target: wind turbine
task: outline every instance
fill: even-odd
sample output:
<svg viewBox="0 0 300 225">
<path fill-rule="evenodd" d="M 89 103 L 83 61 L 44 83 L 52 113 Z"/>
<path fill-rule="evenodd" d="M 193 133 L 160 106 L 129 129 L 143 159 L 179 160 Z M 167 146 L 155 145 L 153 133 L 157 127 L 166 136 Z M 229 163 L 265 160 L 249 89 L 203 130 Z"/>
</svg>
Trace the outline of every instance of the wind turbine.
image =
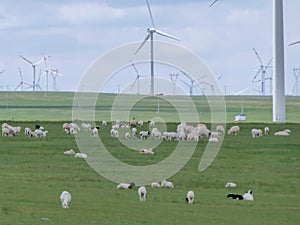
<svg viewBox="0 0 300 225">
<path fill-rule="evenodd" d="M 143 42 L 141 44 L 136 51 L 135 54 L 139 53 L 138 52 L 149 39 L 150 37 L 150 72 L 151 76 L 150 93 L 153 97 L 154 95 L 154 56 L 153 39 L 154 33 L 166 37 L 179 41 L 179 39 L 172 35 L 166 33 L 155 28 L 154 20 L 152 14 L 149 2 L 146 0 L 147 5 L 151 21 L 152 25 L 152 27 L 147 29 L 148 34 L 147 35 Z"/>
<path fill-rule="evenodd" d="M 137 93 L 139 96 L 140 92 L 140 80 L 139 82 L 140 77 L 142 77 L 139 73 L 133 62 L 131 60 L 131 64 L 134 69 L 136 74 L 136 78 L 132 84 L 131 83 L 131 88 L 129 89 L 132 89 L 135 84 L 136 82 L 137 84 Z"/>
<path fill-rule="evenodd" d="M 48 58 L 50 57 L 48 55 L 48 57 L 46 56 L 42 57 L 44 58 L 40 60 L 35 63 L 32 62 L 23 56 L 21 55 L 18 56 L 20 57 L 31 65 L 33 69 L 33 85 L 32 83 L 33 91 L 37 90 L 36 89 L 36 86 L 39 86 L 37 85 L 36 84 L 36 66 L 38 65 Z"/>
<path fill-rule="evenodd" d="M 284 55 L 284 30 L 283 7 L 283 0 L 273 0 L 273 59 L 274 57 L 273 64 L 274 75 L 273 84 L 273 122 L 285 122 L 286 118 L 286 113 L 285 88 L 285 84 Z M 296 42 L 291 44 L 296 44 L 300 43 L 300 41 Z M 219 0 L 215 0 L 211 5 L 212 5 Z"/>
<path fill-rule="evenodd" d="M 57 77 L 61 77 L 63 75 L 57 71 L 59 70 L 57 69 L 50 69 L 50 75 L 52 76 L 53 82 L 53 89 L 54 91 L 58 91 L 56 79 Z"/>
<path fill-rule="evenodd" d="M 261 75 L 261 81 L 260 79 L 261 85 L 261 95 L 265 95 L 265 89 L 266 91 L 265 87 L 266 73 L 269 67 L 271 67 L 270 65 L 272 61 L 272 57 L 267 64 L 264 64 L 261 58 L 255 49 L 254 47 L 253 49 L 254 53 L 255 53 L 260 64 L 259 68 L 255 76 L 253 77 L 252 82 L 252 84 L 260 73 Z"/>
<path fill-rule="evenodd" d="M 173 84 L 173 91 L 172 89 L 173 95 L 176 95 L 176 84 L 179 74 L 177 73 L 175 74 L 169 74 L 172 82 Z"/>
<path fill-rule="evenodd" d="M 294 68 L 293 70 L 295 78 L 295 82 L 293 88 L 293 90 L 294 96 L 298 96 L 299 94 L 299 84 L 300 72 L 300 68 Z"/>
<path fill-rule="evenodd" d="M 27 85 L 29 89 L 30 88 L 33 86 L 28 83 L 24 82 L 23 83 L 23 78 L 21 69 L 19 68 L 18 67 L 20 78 L 20 82 L 15 89 L 15 91 L 20 87 L 21 87 L 21 91 L 25 90 L 24 89 L 24 85 Z"/>
<path fill-rule="evenodd" d="M 193 94 L 193 89 L 195 89 L 198 85 L 195 80 L 191 79 L 190 80 L 191 83 L 190 84 L 180 79 L 179 78 L 180 81 L 189 87 L 189 93 L 191 97 Z"/>
<path fill-rule="evenodd" d="M 216 81 L 212 84 L 210 84 L 206 82 L 199 82 L 205 84 L 211 87 L 211 95 L 215 95 L 215 91 L 214 87 L 217 83 L 222 77 L 224 75 L 222 75 L 218 77 Z"/>
</svg>

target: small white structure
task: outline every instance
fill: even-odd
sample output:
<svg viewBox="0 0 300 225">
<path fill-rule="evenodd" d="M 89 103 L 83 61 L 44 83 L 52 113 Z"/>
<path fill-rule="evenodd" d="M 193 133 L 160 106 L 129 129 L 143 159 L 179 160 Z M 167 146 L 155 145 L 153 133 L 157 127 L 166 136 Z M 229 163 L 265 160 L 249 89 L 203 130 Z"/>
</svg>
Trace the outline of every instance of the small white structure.
<svg viewBox="0 0 300 225">
<path fill-rule="evenodd" d="M 245 121 L 246 119 L 246 114 L 242 113 L 238 114 L 235 114 L 235 121 Z"/>
</svg>

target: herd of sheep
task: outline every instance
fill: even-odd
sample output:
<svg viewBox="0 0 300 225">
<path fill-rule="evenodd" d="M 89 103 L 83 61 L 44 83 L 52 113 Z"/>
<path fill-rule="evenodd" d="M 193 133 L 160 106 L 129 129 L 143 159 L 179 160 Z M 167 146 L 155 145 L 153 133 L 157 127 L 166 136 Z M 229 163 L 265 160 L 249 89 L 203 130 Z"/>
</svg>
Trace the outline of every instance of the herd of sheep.
<svg viewBox="0 0 300 225">
<path fill-rule="evenodd" d="M 133 136 L 143 140 L 149 138 L 156 140 L 161 140 L 170 141 L 174 140 L 181 141 L 185 140 L 190 141 L 199 141 L 200 138 L 206 138 L 211 142 L 217 142 L 221 141 L 225 133 L 225 130 L 223 126 L 217 126 L 214 131 L 209 130 L 205 124 L 197 124 L 195 127 L 184 122 L 178 124 L 176 131 L 166 132 L 168 131 L 161 132 L 155 125 L 155 121 L 148 121 L 149 125 L 149 130 L 143 130 L 144 122 L 141 120 L 137 122 L 134 117 L 129 123 L 121 123 L 118 119 L 112 126 L 110 132 L 111 137 L 117 139 L 119 138 L 119 129 L 126 128 L 130 131 L 125 133 L 125 139 L 129 140 Z M 75 134 L 81 131 L 91 132 L 91 136 L 98 137 L 100 126 L 93 126 L 88 123 L 82 123 L 80 126 L 75 123 L 64 123 L 62 127 L 63 131 L 67 134 Z M 35 129 L 32 129 L 28 127 L 24 128 L 24 134 L 29 137 L 46 137 L 48 132 L 40 125 L 36 124 Z M 17 127 L 12 126 L 7 123 L 2 123 L 2 136 L 15 136 L 21 134 L 21 127 L 17 126 Z M 239 200 L 254 200 L 251 189 L 243 195 L 229 193 L 226 197 Z M 62 208 L 69 208 L 69 204 L 71 201 L 71 194 L 67 191 L 63 191 L 60 196 Z M 251 131 L 251 136 L 255 138 L 270 134 L 270 128 L 266 126 L 263 130 L 254 128 Z M 150 187 L 153 188 L 159 188 L 163 187 L 170 188 L 174 188 L 174 184 L 170 181 L 164 180 L 160 182 L 153 182 Z M 138 194 L 140 201 L 146 201 L 147 194 L 147 190 L 145 186 L 138 187 Z M 73 155 L 77 158 L 87 158 L 88 156 L 83 153 L 77 153 L 72 149 L 64 152 L 65 155 Z M 129 183 L 121 183 L 117 185 L 117 189 L 133 189 L 135 186 L 134 182 Z M 238 135 L 240 131 L 240 127 L 236 125 L 229 128 L 227 132 L 228 135 Z M 186 200 L 189 204 L 193 204 L 195 196 L 194 192 L 191 190 L 186 193 Z M 274 135 L 287 136 L 291 134 L 291 129 L 283 129 L 285 130 L 275 132 Z M 141 154 L 155 154 L 152 148 L 147 149 L 143 148 L 138 152 Z M 224 186 L 227 188 L 232 188 L 236 187 L 236 183 L 229 182 Z M 107 126 L 107 122 L 103 121 L 101 126 L 106 127 Z M 141 130 L 138 134 L 137 128 Z"/>
</svg>

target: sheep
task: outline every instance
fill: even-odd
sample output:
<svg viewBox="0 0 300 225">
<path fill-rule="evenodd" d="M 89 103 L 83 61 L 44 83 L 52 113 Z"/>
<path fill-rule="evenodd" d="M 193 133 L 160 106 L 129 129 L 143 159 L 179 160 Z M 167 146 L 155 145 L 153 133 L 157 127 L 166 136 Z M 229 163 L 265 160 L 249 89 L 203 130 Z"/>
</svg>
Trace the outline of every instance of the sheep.
<svg viewBox="0 0 300 225">
<path fill-rule="evenodd" d="M 158 139 L 162 138 L 161 137 L 161 133 L 157 128 L 153 128 L 151 132 L 151 136 L 154 137 L 155 140 Z"/>
<path fill-rule="evenodd" d="M 214 132 L 211 132 L 210 134 L 210 138 L 212 138 L 221 137 L 222 135 L 222 133 L 218 131 Z"/>
<path fill-rule="evenodd" d="M 133 136 L 136 136 L 137 130 L 135 127 L 133 129 L 132 127 L 132 132 Z"/>
<path fill-rule="evenodd" d="M 130 122 L 130 126 L 132 127 L 136 127 L 136 121 L 134 117 L 133 117 L 131 121 Z"/>
<path fill-rule="evenodd" d="M 221 133 L 222 134 L 226 133 L 225 132 L 225 130 L 223 126 L 220 125 L 216 127 L 216 131 Z"/>
<path fill-rule="evenodd" d="M 240 127 L 238 126 L 232 126 L 228 131 L 228 135 L 237 135 L 240 131 Z"/>
<path fill-rule="evenodd" d="M 192 141 L 193 140 L 198 142 L 199 141 L 199 137 L 198 134 L 197 134 L 194 132 L 187 134 L 187 139 L 188 141 Z"/>
<path fill-rule="evenodd" d="M 76 153 L 74 157 L 77 158 L 87 158 L 87 154 L 83 153 Z"/>
<path fill-rule="evenodd" d="M 188 191 L 186 196 L 186 200 L 188 203 L 189 204 L 193 204 L 194 198 L 194 192 L 192 191 Z"/>
<path fill-rule="evenodd" d="M 119 133 L 118 130 L 116 130 L 112 128 L 110 132 L 111 133 L 111 137 L 117 139 L 119 137 Z"/>
<path fill-rule="evenodd" d="M 143 127 L 143 121 L 141 119 L 139 122 L 138 120 L 138 125 L 139 127 Z"/>
<path fill-rule="evenodd" d="M 248 190 L 243 196 L 243 200 L 248 200 L 253 201 L 254 199 L 252 192 L 253 194 L 252 190 Z"/>
<path fill-rule="evenodd" d="M 147 192 L 145 187 L 143 186 L 141 186 L 138 190 L 138 194 L 140 201 L 145 202 L 146 200 L 146 196 L 147 198 L 146 194 Z"/>
<path fill-rule="evenodd" d="M 24 133 L 27 137 L 28 136 L 32 137 L 33 136 L 32 131 L 30 128 L 26 127 L 24 131 Z"/>
<path fill-rule="evenodd" d="M 129 183 L 121 183 L 117 185 L 117 189 L 133 189 L 135 187 L 135 183 L 133 182 Z"/>
<path fill-rule="evenodd" d="M 152 129 L 155 125 L 155 121 L 148 121 L 150 129 L 151 127 Z"/>
<path fill-rule="evenodd" d="M 130 138 L 130 133 L 128 132 L 126 132 L 125 135 L 126 140 L 129 140 Z"/>
<path fill-rule="evenodd" d="M 47 131 L 43 131 L 39 129 L 36 129 L 33 134 L 34 137 L 46 137 L 46 134 L 49 132 Z"/>
<path fill-rule="evenodd" d="M 227 188 L 233 188 L 237 186 L 236 183 L 231 182 L 227 182 L 225 186 Z"/>
<path fill-rule="evenodd" d="M 154 188 L 160 188 L 161 187 L 159 183 L 157 182 L 153 182 L 152 184 L 151 182 L 151 187 Z"/>
<path fill-rule="evenodd" d="M 93 127 L 92 130 L 92 135 L 93 137 L 97 137 L 98 135 L 98 131 L 99 127 Z"/>
<path fill-rule="evenodd" d="M 274 134 L 274 135 L 279 136 L 289 136 L 289 133 L 285 131 L 279 131 L 275 133 Z"/>
<path fill-rule="evenodd" d="M 69 192 L 67 191 L 63 191 L 60 196 L 60 200 L 62 205 L 62 208 L 69 208 L 69 205 L 71 201 L 71 196 Z"/>
<path fill-rule="evenodd" d="M 140 131 L 139 135 L 140 133 L 140 139 L 145 139 L 143 140 L 147 139 L 147 138 L 150 134 L 150 132 L 149 131 Z"/>
<path fill-rule="evenodd" d="M 243 200 L 243 196 L 239 194 L 233 194 L 231 193 L 227 195 L 227 198 L 231 198 L 237 200 Z"/>
<path fill-rule="evenodd" d="M 174 187 L 173 183 L 169 181 L 163 180 L 161 183 L 161 187 L 174 188 Z"/>
<path fill-rule="evenodd" d="M 154 154 L 153 149 L 151 148 L 147 149 L 142 149 L 138 152 L 141 154 Z"/>
<path fill-rule="evenodd" d="M 221 141 L 221 137 L 219 136 L 215 137 L 210 137 L 208 141 L 211 142 L 220 142 Z"/>
<path fill-rule="evenodd" d="M 185 132 L 183 131 L 178 132 L 176 134 L 176 138 L 177 140 L 181 140 L 181 141 L 185 140 L 186 136 Z"/>
<path fill-rule="evenodd" d="M 104 119 L 102 122 L 102 126 L 106 127 L 107 125 L 107 123 Z"/>
<path fill-rule="evenodd" d="M 260 129 L 252 129 L 251 132 L 253 138 L 260 137 L 263 135 L 262 130 Z"/>
<path fill-rule="evenodd" d="M 89 131 L 93 128 L 91 128 L 91 124 L 86 123 L 82 123 L 81 126 L 84 132 L 85 131 Z"/>
<path fill-rule="evenodd" d="M 64 155 L 74 155 L 75 153 L 76 152 L 72 149 L 69 150 L 64 152 Z"/>
<path fill-rule="evenodd" d="M 269 127 L 265 127 L 264 129 L 264 133 L 265 135 L 269 135 L 270 131 Z"/>
</svg>

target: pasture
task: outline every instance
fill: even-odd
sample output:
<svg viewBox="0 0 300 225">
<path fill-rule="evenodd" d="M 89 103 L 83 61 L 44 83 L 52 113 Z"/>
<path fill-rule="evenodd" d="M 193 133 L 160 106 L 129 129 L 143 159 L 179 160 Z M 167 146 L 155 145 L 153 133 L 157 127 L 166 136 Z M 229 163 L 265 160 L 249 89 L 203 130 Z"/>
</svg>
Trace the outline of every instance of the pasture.
<svg viewBox="0 0 300 225">
<path fill-rule="evenodd" d="M 263 128 L 266 124 L 256 123 L 241 123 L 241 133 L 235 137 L 226 135 L 220 152 L 211 166 L 203 172 L 198 172 L 198 165 L 204 150 L 207 140 L 201 138 L 192 157 L 182 170 L 169 179 L 174 183 L 175 189 L 153 189 L 147 186 L 147 202 L 138 202 L 137 187 L 133 190 L 116 190 L 116 184 L 102 177 L 91 169 L 84 160 L 64 155 L 63 152 L 72 148 L 78 153 L 74 137 L 63 132 L 61 128 L 62 122 L 40 122 L 49 132 L 46 138 L 33 138 L 27 137 L 22 133 L 15 137 L 0 137 L 0 182 L 1 186 L 0 199 L 0 224 L 109 224 L 138 224 L 219 224 L 262 224 L 267 225 L 298 224 L 300 219 L 300 189 L 300 170 L 299 139 L 300 133 L 299 124 L 267 124 L 271 129 L 271 135 L 253 139 L 250 134 L 252 127 Z M 154 163 L 161 160 L 171 153 L 178 141 L 164 142 L 156 149 L 156 155 L 140 155 L 135 151 L 127 149 L 116 140 L 111 140 L 109 132 L 111 125 L 105 128 L 100 127 L 99 134 L 107 148 L 113 156 L 131 165 L 144 165 Z M 251 202 L 226 199 L 228 192 L 243 193 L 249 189 L 253 190 L 255 201 Z M 72 201 L 69 209 L 62 209 L 59 200 L 59 195 L 64 190 L 68 190 L 72 196 Z M 287 128 L 292 129 L 292 135 L 285 137 L 279 137 L 272 135 L 275 131 Z M 195 193 L 195 203 L 189 206 L 185 201 L 185 194 L 192 189 Z M 24 127 L 34 127 L 35 122 L 14 121 L 9 124 Z M 237 182 L 237 187 L 230 190 L 226 189 L 225 185 L 227 181 Z M 168 129 L 172 130 L 176 128 L 177 123 L 168 123 Z"/>
</svg>

